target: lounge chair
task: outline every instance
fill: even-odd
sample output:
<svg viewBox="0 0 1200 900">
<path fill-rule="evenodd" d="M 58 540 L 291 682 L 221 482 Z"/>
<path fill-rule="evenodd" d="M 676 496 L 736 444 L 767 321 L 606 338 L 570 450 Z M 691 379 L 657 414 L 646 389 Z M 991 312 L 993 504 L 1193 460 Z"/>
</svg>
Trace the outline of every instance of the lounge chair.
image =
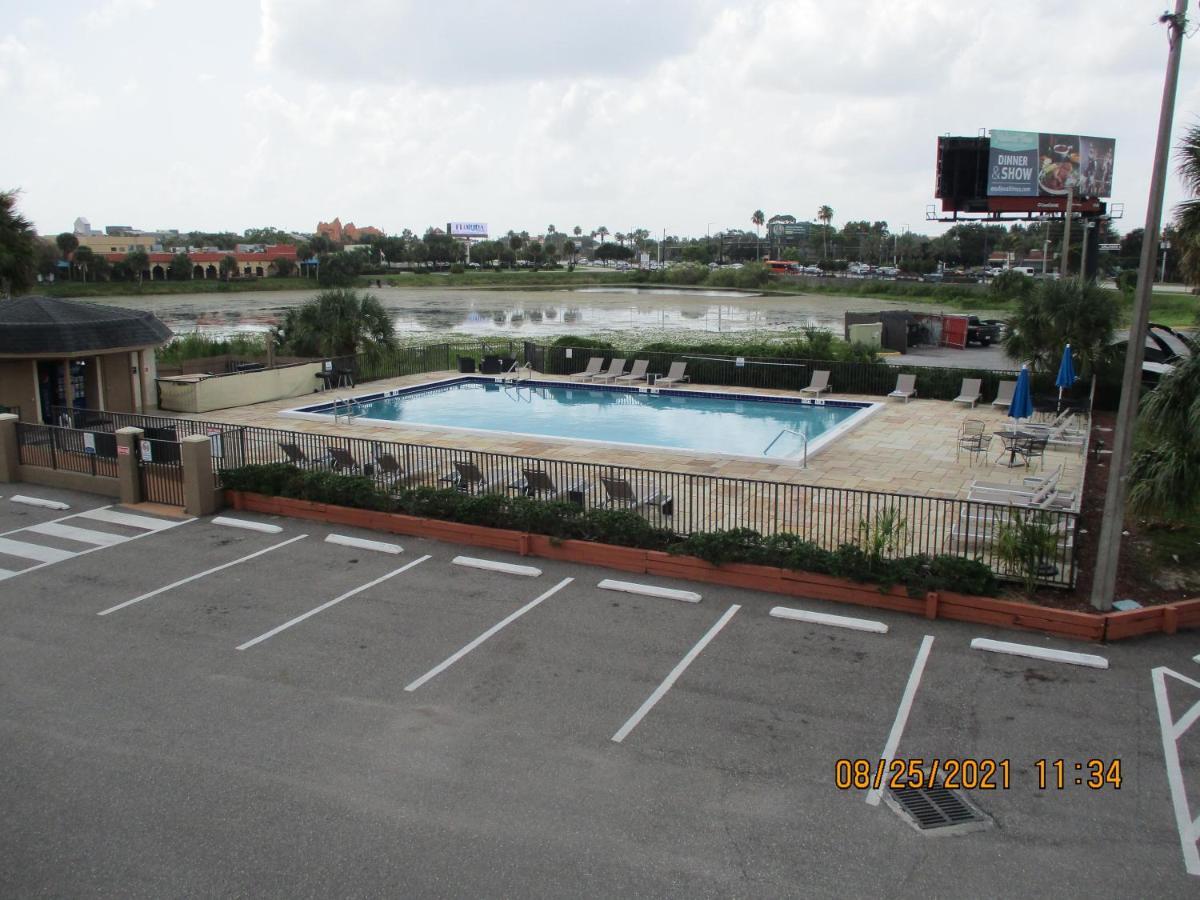
<svg viewBox="0 0 1200 900">
<path fill-rule="evenodd" d="M 830 371 L 824 370 L 818 370 L 813 372 L 812 380 L 808 386 L 800 390 L 800 394 L 813 394 L 819 397 L 823 392 L 830 391 L 829 383 Z"/>
<path fill-rule="evenodd" d="M 379 453 L 376 458 L 377 471 L 394 487 L 405 486 L 421 480 L 423 476 L 428 474 L 429 468 L 417 469 L 407 469 L 401 465 L 394 455 L 390 453 Z"/>
<path fill-rule="evenodd" d="M 342 448 L 335 447 L 331 447 L 328 451 L 332 466 L 335 471 L 358 471 L 360 467 L 359 463 L 349 451 Z"/>
<path fill-rule="evenodd" d="M 905 404 L 910 397 L 916 396 L 916 390 L 915 386 L 916 374 L 899 374 L 897 379 L 896 388 L 886 396 L 890 397 L 903 398 Z"/>
<path fill-rule="evenodd" d="M 631 383 L 647 379 L 647 371 L 649 364 L 649 360 L 641 359 L 636 359 L 634 362 L 629 374 L 619 376 L 614 379 L 614 383 L 619 382 L 627 382 Z"/>
<path fill-rule="evenodd" d="M 458 460 L 453 463 L 455 472 L 450 478 L 454 483 L 455 489 L 469 493 L 475 493 L 493 487 L 493 481 L 473 462 L 466 460 Z"/>
<path fill-rule="evenodd" d="M 662 376 L 656 379 L 655 386 L 660 386 L 676 384 L 685 381 L 690 382 L 690 376 L 685 375 L 687 362 L 673 362 L 670 366 L 666 376 Z"/>
<path fill-rule="evenodd" d="M 293 443 L 279 442 L 279 446 L 288 458 L 288 462 L 300 468 L 309 468 L 326 465 L 327 459 L 315 459 L 308 457 L 304 450 L 298 445 Z"/>
<path fill-rule="evenodd" d="M 548 473 L 540 469 L 522 468 L 523 481 L 515 485 L 524 495 L 541 499 L 566 500 L 582 507 L 590 482 L 581 480 L 561 490 Z"/>
<path fill-rule="evenodd" d="M 664 492 L 656 485 L 650 485 L 640 496 L 627 479 L 602 476 L 600 480 L 608 498 L 603 502 L 603 506 L 617 506 L 635 509 L 646 506 L 654 506 L 665 516 L 671 516 L 673 512 L 673 496 Z"/>
<path fill-rule="evenodd" d="M 1010 406 L 1013 398 L 1016 385 L 1016 382 L 1011 380 L 999 381 L 997 395 L 991 405 L 994 407 L 1002 407 L 1006 409 Z"/>
<path fill-rule="evenodd" d="M 1057 485 L 1063 473 L 1063 468 L 1061 464 L 1050 472 L 1042 476 L 1033 476 L 1024 478 L 1021 484 L 1001 483 L 992 483 L 977 481 L 972 481 L 969 491 L 983 490 L 993 493 L 1006 493 L 1020 495 L 1032 495 L 1047 488 L 1057 491 Z M 1073 497 L 1073 494 L 1066 494 L 1062 496 Z"/>
<path fill-rule="evenodd" d="M 592 377 L 592 380 L 603 382 L 614 380 L 623 374 L 626 361 L 624 358 L 614 357 L 606 370 Z"/>
<path fill-rule="evenodd" d="M 953 402 L 960 402 L 967 403 L 972 409 L 981 397 L 981 379 L 975 379 L 963 378 L 960 390 L 960 394 L 955 398 Z"/>
<path fill-rule="evenodd" d="M 587 380 L 600 374 L 604 362 L 603 357 L 591 357 L 585 369 L 570 375 L 570 378 L 578 380 Z"/>
</svg>

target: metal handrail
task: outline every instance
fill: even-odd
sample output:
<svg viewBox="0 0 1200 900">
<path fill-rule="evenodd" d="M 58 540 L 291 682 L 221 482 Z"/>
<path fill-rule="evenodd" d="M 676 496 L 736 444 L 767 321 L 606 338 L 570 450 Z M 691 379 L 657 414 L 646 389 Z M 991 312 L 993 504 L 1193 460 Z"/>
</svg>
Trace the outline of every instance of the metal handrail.
<svg viewBox="0 0 1200 900">
<path fill-rule="evenodd" d="M 353 424 L 353 419 L 356 414 L 354 406 L 356 402 L 349 398 L 335 398 L 333 403 L 334 415 L 334 423 L 337 424 L 340 416 L 345 416 L 347 424 Z"/>
<path fill-rule="evenodd" d="M 807 435 L 789 428 L 783 428 L 767 446 L 761 453 L 765 456 L 778 440 L 786 433 L 799 437 L 803 443 L 803 462 L 802 467 L 807 468 L 807 463 L 808 441 Z"/>
</svg>

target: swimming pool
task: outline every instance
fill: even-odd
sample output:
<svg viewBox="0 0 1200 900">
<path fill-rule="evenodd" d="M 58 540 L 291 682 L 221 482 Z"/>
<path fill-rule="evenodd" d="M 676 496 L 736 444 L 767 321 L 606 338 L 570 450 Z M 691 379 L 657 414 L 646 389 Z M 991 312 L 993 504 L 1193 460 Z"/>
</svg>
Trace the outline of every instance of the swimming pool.
<svg viewBox="0 0 1200 900">
<path fill-rule="evenodd" d="M 818 401 L 739 394 L 530 381 L 513 387 L 479 376 L 459 378 L 357 398 L 354 407 L 357 422 L 429 426 L 474 432 L 501 433 L 664 448 L 756 458 L 797 459 L 803 455 L 803 436 L 807 438 L 809 456 L 878 408 L 878 404 L 831 400 Z M 327 420 L 334 415 L 334 403 L 328 402 L 286 411 L 283 416 Z"/>
</svg>

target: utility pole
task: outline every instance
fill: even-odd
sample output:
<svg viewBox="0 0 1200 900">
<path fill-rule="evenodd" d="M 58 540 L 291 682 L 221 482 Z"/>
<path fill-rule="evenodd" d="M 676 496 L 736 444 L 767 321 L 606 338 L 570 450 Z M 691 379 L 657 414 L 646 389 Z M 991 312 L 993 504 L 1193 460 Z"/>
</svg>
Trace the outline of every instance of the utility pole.
<svg viewBox="0 0 1200 900">
<path fill-rule="evenodd" d="M 1187 0 L 1176 0 L 1175 14 L 1165 14 L 1159 19 L 1168 25 L 1169 54 L 1165 80 L 1135 298 L 1118 414 L 1113 436 L 1113 447 L 1091 594 L 1091 603 L 1097 610 L 1108 611 L 1113 604 L 1126 502 L 1128 469 L 1136 423 L 1142 368 L 1167 170 L 1174 109 L 1183 39 L 1185 35 Z"/>
<path fill-rule="evenodd" d="M 1069 253 L 1071 225 L 1073 213 L 1073 187 L 1068 187 L 1067 203 L 1064 220 L 1064 231 L 1062 252 L 1062 256 L 1060 264 L 1060 276 L 1066 278 L 1069 273 L 1068 257 Z"/>
<path fill-rule="evenodd" d="M 1081 241 L 1081 257 L 1079 277 L 1081 281 L 1086 279 L 1086 275 L 1088 244 L 1088 236 L 1089 230 L 1092 226 L 1093 222 L 1085 217 L 1081 219 L 1082 236 Z"/>
</svg>

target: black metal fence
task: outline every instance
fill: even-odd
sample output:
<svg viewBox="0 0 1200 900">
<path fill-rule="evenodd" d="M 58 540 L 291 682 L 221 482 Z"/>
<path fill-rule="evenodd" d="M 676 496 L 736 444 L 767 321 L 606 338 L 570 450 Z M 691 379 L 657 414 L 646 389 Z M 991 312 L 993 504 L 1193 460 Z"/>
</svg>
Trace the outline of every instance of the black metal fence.
<svg viewBox="0 0 1200 900">
<path fill-rule="evenodd" d="M 143 500 L 177 506 L 185 504 L 181 448 L 178 440 L 147 438 L 143 437 L 136 449 L 141 490 Z"/>
<path fill-rule="evenodd" d="M 566 500 L 587 508 L 632 508 L 681 535 L 743 527 L 768 535 L 790 532 L 831 551 L 847 541 L 869 544 L 880 540 L 893 556 L 946 554 L 981 560 L 1003 575 L 1008 569 L 998 547 L 1005 524 L 1030 512 L 1018 507 L 953 499 L 716 476 L 562 460 L 154 416 L 104 413 L 113 428 L 132 426 L 160 435 L 207 434 L 214 443 L 214 468 L 218 471 L 246 464 L 289 462 L 301 468 L 364 475 L 384 489 L 421 486 L 453 488 L 470 493 L 497 493 Z M 1047 584 L 1072 587 L 1076 576 L 1074 548 L 1078 517 L 1072 510 L 1038 511 L 1045 529 L 1055 536 L 1054 549 L 1046 554 L 1041 580 Z"/>
<path fill-rule="evenodd" d="M 18 422 L 17 427 L 18 457 L 21 464 L 98 476 L 117 478 L 117 472 L 115 435 L 101 434 L 69 428 Z"/>
</svg>

